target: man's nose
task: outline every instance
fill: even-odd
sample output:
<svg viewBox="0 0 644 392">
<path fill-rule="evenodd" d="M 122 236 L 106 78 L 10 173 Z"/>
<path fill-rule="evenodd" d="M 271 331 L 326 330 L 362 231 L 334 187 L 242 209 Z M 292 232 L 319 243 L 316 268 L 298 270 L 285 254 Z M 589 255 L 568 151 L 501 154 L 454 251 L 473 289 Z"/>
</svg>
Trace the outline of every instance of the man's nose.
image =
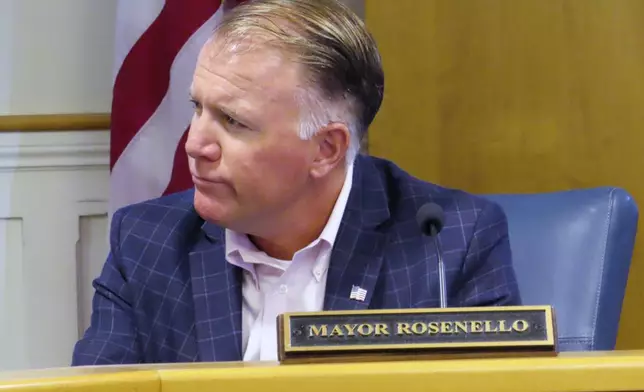
<svg viewBox="0 0 644 392">
<path fill-rule="evenodd" d="M 188 156 L 194 159 L 203 159 L 211 161 L 218 161 L 221 157 L 221 150 L 220 141 L 217 135 L 215 121 L 207 119 L 208 115 L 202 115 L 192 120 L 185 146 L 186 152 Z"/>
</svg>

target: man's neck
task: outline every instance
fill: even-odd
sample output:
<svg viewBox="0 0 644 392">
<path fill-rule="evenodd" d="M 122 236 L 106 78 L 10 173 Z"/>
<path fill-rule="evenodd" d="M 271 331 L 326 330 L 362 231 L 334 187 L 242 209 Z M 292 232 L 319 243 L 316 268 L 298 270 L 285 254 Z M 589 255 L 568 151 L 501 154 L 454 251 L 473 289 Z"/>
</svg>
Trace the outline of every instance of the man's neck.
<svg viewBox="0 0 644 392">
<path fill-rule="evenodd" d="M 290 208 L 288 216 L 294 218 L 287 223 L 273 227 L 271 236 L 249 236 L 249 238 L 257 248 L 263 251 L 270 256 L 282 260 L 291 260 L 296 252 L 305 247 L 319 237 L 327 223 L 336 203 L 345 181 L 346 169 L 339 169 L 328 182 L 312 189 L 308 196 L 300 200 Z M 282 231 L 276 228 L 281 225 Z"/>
</svg>

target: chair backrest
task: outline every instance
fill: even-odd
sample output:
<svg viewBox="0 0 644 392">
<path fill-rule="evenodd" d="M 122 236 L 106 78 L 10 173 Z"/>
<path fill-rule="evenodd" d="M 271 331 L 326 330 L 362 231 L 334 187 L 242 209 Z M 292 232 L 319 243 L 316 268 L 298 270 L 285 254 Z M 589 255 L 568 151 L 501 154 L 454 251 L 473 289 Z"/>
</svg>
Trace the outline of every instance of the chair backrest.
<svg viewBox="0 0 644 392">
<path fill-rule="evenodd" d="M 599 350 L 612 350 L 615 346 L 619 321 L 637 229 L 638 209 L 634 200 L 627 192 L 618 188 L 603 187 L 598 188 L 536 194 L 485 195 L 485 197 L 500 204 L 507 215 L 514 263 L 524 305 L 553 305 L 558 332 L 560 351 Z"/>
</svg>

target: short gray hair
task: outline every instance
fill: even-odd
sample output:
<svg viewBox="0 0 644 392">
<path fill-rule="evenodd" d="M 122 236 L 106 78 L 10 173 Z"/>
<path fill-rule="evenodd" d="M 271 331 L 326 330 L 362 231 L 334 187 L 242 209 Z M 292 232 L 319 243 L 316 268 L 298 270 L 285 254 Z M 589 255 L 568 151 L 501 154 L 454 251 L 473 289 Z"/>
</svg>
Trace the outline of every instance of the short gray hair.
<svg viewBox="0 0 644 392">
<path fill-rule="evenodd" d="M 360 18 L 345 5 L 336 0 L 247 0 L 228 11 L 215 30 L 215 34 L 230 42 L 234 42 L 248 37 L 250 33 L 258 33 L 270 43 L 292 55 L 294 60 L 304 66 L 307 79 L 307 90 L 298 92 L 297 97 L 302 109 L 300 136 L 304 139 L 310 138 L 321 128 L 332 122 L 342 122 L 349 128 L 351 140 L 346 160 L 352 161 L 359 151 L 361 142 L 381 106 L 384 90 L 384 74 L 379 53 L 375 41 Z"/>
</svg>

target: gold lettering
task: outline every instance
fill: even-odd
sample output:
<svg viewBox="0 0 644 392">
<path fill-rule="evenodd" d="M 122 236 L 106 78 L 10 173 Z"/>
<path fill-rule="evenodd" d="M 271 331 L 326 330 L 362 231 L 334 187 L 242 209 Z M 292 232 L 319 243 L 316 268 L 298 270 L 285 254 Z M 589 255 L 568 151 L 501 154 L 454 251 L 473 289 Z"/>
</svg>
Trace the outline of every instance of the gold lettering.
<svg viewBox="0 0 644 392">
<path fill-rule="evenodd" d="M 333 328 L 331 332 L 330 336 L 344 336 L 344 334 L 340 326 L 336 324 Z"/>
<path fill-rule="evenodd" d="M 468 330 L 466 322 L 458 321 L 457 321 L 453 324 L 455 324 L 455 328 L 454 333 L 459 333 L 459 329 L 464 333 L 468 333 Z"/>
<path fill-rule="evenodd" d="M 397 323 L 397 335 L 410 335 L 413 333 L 410 331 L 410 327 L 409 323 L 399 323 L 401 322 Z"/>
<path fill-rule="evenodd" d="M 360 324 L 358 327 L 358 333 L 362 336 L 368 336 L 372 334 L 373 334 L 374 329 L 373 325 L 369 324 Z"/>
<path fill-rule="evenodd" d="M 375 335 L 378 336 L 384 335 L 389 336 L 388 327 L 388 325 L 383 323 L 378 323 L 380 324 L 376 324 L 375 331 Z"/>
<path fill-rule="evenodd" d="M 473 333 L 482 333 L 483 331 L 483 323 L 480 321 L 471 321 L 470 324 L 470 332 Z"/>
<path fill-rule="evenodd" d="M 499 332 L 505 333 L 507 332 L 511 332 L 512 330 L 512 329 L 507 327 L 506 324 L 506 320 L 500 320 L 499 323 Z"/>
<path fill-rule="evenodd" d="M 484 329 L 485 333 L 499 332 L 498 331 L 498 329 L 492 325 L 492 321 L 488 320 L 487 320 L 483 323 L 485 323 L 485 327 Z"/>
<path fill-rule="evenodd" d="M 343 326 L 347 332 L 347 336 L 355 336 L 355 332 L 354 332 L 357 325 L 355 324 L 344 324 Z"/>
<path fill-rule="evenodd" d="M 411 328 L 414 334 L 418 335 L 425 334 L 427 331 L 427 325 L 424 323 L 417 322 L 413 324 L 412 324 Z"/>
<path fill-rule="evenodd" d="M 515 320 L 512 325 L 512 329 L 518 332 L 524 332 L 528 330 L 529 328 L 529 323 L 525 320 Z"/>
<path fill-rule="evenodd" d="M 452 322 L 440 322 L 440 333 L 445 334 L 449 334 L 453 333 L 453 330 L 451 328 L 452 326 Z"/>
<path fill-rule="evenodd" d="M 326 337 L 328 336 L 328 328 L 326 324 L 324 324 L 320 326 L 312 325 L 309 328 L 309 337 L 317 336 Z"/>
<path fill-rule="evenodd" d="M 439 334 L 498 333 L 525 332 L 530 329 L 530 323 L 526 320 L 462 320 L 460 321 L 453 321 L 431 322 L 427 323 L 417 322 L 412 323 L 404 322 L 396 322 L 394 327 L 396 335 L 422 335 L 426 334 L 433 335 Z M 339 324 L 330 326 L 325 324 L 309 326 L 309 337 L 348 336 L 388 336 L 391 334 L 389 329 L 390 325 L 386 323 L 366 323 L 364 324 Z"/>
</svg>

